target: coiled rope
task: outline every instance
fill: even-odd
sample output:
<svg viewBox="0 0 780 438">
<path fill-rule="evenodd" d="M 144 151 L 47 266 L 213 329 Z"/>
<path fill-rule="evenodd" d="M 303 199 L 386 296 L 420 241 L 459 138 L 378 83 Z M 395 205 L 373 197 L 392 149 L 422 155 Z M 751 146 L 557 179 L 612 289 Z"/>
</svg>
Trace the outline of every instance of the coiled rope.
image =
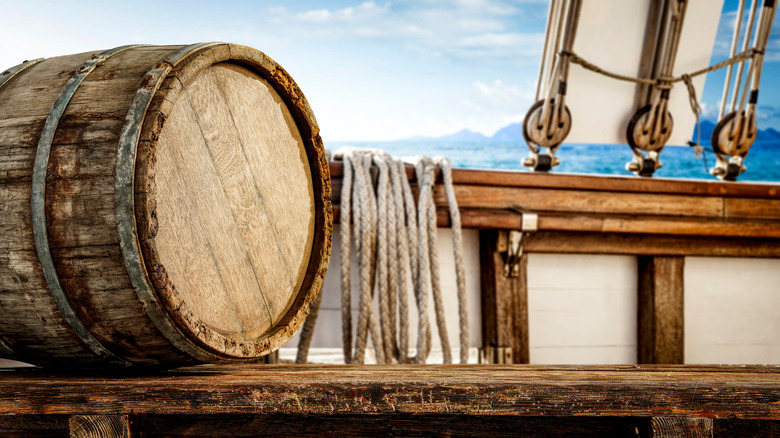
<svg viewBox="0 0 780 438">
<path fill-rule="evenodd" d="M 345 363 L 364 363 L 369 335 L 377 363 L 426 363 L 431 350 L 432 333 L 428 313 L 428 300 L 432 296 L 444 363 L 453 363 L 446 324 L 443 293 L 440 279 L 436 235 L 436 207 L 433 200 L 436 167 L 441 169 L 451 222 L 459 310 L 460 342 L 460 363 L 467 363 L 469 331 L 460 217 L 454 192 L 450 162 L 445 158 L 416 157 L 406 161 L 394 158 L 384 151 L 343 148 L 335 154 L 342 157 L 344 170 L 341 193 L 340 213 L 342 316 L 342 343 Z M 313 334 L 320 298 L 317 298 L 302 331 L 296 363 L 305 363 Z M 418 332 L 415 356 L 409 357 L 409 286 L 413 289 L 418 317 Z M 353 349 L 351 254 L 353 246 L 357 253 L 358 289 L 358 318 Z M 418 188 L 418 198 L 416 203 L 405 170 L 407 164 L 414 165 Z"/>
</svg>

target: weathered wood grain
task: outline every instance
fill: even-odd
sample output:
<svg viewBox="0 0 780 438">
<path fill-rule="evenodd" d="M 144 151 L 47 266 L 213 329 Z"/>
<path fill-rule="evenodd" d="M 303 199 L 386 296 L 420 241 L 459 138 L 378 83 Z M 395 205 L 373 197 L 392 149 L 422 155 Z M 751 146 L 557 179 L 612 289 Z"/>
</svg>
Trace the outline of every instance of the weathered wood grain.
<svg viewBox="0 0 780 438">
<path fill-rule="evenodd" d="M 68 424 L 69 430 L 69 436 L 72 438 L 130 438 L 134 435 L 131 432 L 128 416 L 122 415 L 74 415 L 69 418 Z"/>
<path fill-rule="evenodd" d="M 652 417 L 650 424 L 651 431 L 650 436 L 653 438 L 675 438 L 679 437 L 692 438 L 709 438 L 713 437 L 713 420 L 708 418 L 684 418 L 662 417 Z"/>
<path fill-rule="evenodd" d="M 676 257 L 660 256 L 652 257 L 640 256 L 638 260 L 638 286 L 639 298 L 638 321 L 638 363 L 669 364 L 680 364 L 684 362 L 684 257 Z"/>
<path fill-rule="evenodd" d="M 780 372 L 777 367 L 745 367 L 736 372 L 716 367 L 538 367 L 525 365 L 465 366 L 294 366 L 250 366 L 194 367 L 160 375 L 95 376 L 73 375 L 49 375 L 39 372 L 0 372 L 0 414 L 155 415 L 277 414 L 411 414 L 504 416 L 681 417 L 780 420 Z"/>
<path fill-rule="evenodd" d="M 29 415 L 4 415 L 0 417 L 0 436 L 7 438 L 61 438 L 67 436 L 69 432 L 67 415 L 43 415 L 39 416 Z"/>
</svg>

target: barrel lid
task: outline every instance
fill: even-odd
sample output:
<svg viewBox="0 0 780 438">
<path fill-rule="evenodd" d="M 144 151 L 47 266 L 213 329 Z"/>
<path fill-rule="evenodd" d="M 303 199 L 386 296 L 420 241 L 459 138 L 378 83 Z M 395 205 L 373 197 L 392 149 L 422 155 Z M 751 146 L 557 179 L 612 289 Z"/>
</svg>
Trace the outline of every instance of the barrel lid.
<svg viewBox="0 0 780 438">
<path fill-rule="evenodd" d="M 329 177 L 316 124 L 306 101 L 286 72 L 260 52 L 242 46 L 212 46 L 188 56 L 162 80 L 146 113 L 138 147 L 135 174 L 135 211 L 138 239 L 146 271 L 156 296 L 156 301 L 179 332 L 167 335 L 183 337 L 211 354 L 231 358 L 254 358 L 286 343 L 302 322 L 320 286 L 329 255 L 331 230 Z"/>
</svg>

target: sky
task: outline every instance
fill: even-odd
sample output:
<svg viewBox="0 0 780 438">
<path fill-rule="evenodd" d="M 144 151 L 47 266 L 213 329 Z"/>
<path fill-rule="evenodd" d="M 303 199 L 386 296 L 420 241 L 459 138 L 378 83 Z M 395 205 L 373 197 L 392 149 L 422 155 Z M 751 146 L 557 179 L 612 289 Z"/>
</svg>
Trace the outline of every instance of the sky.
<svg viewBox="0 0 780 438">
<path fill-rule="evenodd" d="M 203 41 L 223 41 L 251 46 L 266 53 L 289 72 L 305 94 L 317 118 L 324 141 L 383 141 L 415 136 L 439 136 L 466 129 L 490 135 L 507 124 L 521 121 L 533 101 L 544 35 L 548 0 L 379 0 L 285 1 L 281 0 L 231 1 L 134 1 L 84 0 L 77 2 L 35 0 L 21 1 L 0 0 L 0 68 L 7 68 L 29 58 L 48 57 L 131 44 L 186 44 Z M 764 70 L 760 100 L 759 123 L 762 128 L 780 128 L 780 42 L 777 31 L 772 34 Z M 726 0 L 712 62 L 727 58 L 738 0 Z M 705 118 L 715 120 L 724 78 L 723 73 L 709 76 L 701 98 Z"/>
</svg>

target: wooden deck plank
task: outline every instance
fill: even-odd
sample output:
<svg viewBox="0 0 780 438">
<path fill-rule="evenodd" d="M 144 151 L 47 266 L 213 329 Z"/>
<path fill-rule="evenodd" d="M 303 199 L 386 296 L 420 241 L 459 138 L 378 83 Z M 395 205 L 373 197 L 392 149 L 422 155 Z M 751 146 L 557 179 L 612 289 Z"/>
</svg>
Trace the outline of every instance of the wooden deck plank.
<svg viewBox="0 0 780 438">
<path fill-rule="evenodd" d="M 533 416 L 537 415 L 574 416 L 727 418 L 770 420 L 780 420 L 780 367 L 746 367 L 733 370 L 714 367 L 540 367 L 521 365 L 474 366 L 470 365 L 431 366 L 266 366 L 194 367 L 156 375 L 49 375 L 39 371 L 0 372 L 0 414 L 76 414 L 80 415 L 171 414 L 413 414 Z"/>
</svg>

